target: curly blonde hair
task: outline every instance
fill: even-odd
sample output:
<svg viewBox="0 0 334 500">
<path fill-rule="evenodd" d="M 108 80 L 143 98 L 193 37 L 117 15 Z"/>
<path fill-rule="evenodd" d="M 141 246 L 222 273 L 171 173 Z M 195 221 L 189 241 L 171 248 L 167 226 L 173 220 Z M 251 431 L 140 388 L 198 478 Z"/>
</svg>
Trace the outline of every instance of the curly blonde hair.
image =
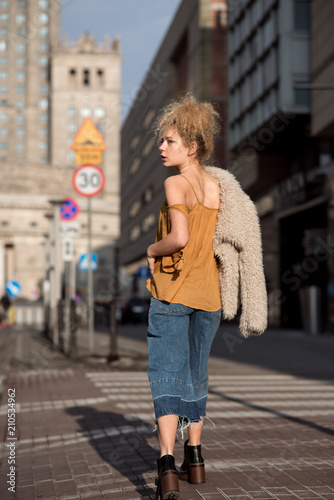
<svg viewBox="0 0 334 500">
<path fill-rule="evenodd" d="M 218 134 L 220 129 L 219 121 L 221 117 L 210 102 L 199 102 L 190 92 L 178 100 L 173 101 L 164 108 L 154 125 L 155 136 L 159 141 L 170 127 L 175 128 L 180 136 L 184 145 L 189 147 L 192 142 L 196 142 L 197 146 L 197 159 L 202 166 L 210 157 L 214 148 L 214 136 Z"/>
</svg>

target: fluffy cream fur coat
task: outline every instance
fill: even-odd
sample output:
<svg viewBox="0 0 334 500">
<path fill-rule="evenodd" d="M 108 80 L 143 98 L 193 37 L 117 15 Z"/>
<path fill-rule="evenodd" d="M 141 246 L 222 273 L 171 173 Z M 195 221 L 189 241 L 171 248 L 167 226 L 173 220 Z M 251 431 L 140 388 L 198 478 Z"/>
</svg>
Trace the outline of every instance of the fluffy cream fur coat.
<svg viewBox="0 0 334 500">
<path fill-rule="evenodd" d="M 241 305 L 240 330 L 244 337 L 263 334 L 267 326 L 267 297 L 263 266 L 261 235 L 259 220 L 255 206 L 233 175 L 226 170 L 214 167 L 208 167 L 204 169 L 218 181 L 220 188 L 220 207 L 218 215 L 216 229 L 213 240 L 213 247 L 215 255 L 219 263 L 219 273 L 223 318 L 229 320 L 236 316 L 240 303 Z"/>
</svg>

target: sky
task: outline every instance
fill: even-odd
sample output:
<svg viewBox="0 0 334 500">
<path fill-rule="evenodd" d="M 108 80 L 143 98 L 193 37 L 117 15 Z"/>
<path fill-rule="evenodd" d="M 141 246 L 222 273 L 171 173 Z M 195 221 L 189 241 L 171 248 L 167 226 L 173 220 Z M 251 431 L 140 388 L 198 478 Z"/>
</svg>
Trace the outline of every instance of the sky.
<svg viewBox="0 0 334 500">
<path fill-rule="evenodd" d="M 103 42 L 104 37 L 107 33 L 112 40 L 119 35 L 121 39 L 122 65 L 122 114 L 123 120 L 129 109 L 129 105 L 133 100 L 155 55 L 182 0 L 62 0 L 61 36 L 67 34 L 71 42 L 76 41 L 82 33 L 87 32 L 92 33 L 98 42 Z"/>
</svg>

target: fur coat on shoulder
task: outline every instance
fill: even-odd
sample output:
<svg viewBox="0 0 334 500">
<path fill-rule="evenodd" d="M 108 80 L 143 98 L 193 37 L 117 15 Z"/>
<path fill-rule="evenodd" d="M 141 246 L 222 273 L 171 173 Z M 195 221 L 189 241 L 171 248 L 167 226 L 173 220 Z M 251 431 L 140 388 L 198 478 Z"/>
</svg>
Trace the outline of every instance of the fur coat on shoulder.
<svg viewBox="0 0 334 500">
<path fill-rule="evenodd" d="M 215 167 L 205 167 L 205 171 L 218 181 L 220 188 L 220 205 L 213 242 L 213 249 L 219 265 L 219 276 L 223 319 L 232 320 L 236 315 L 241 303 L 240 332 L 245 337 L 262 334 L 267 326 L 267 297 L 263 265 L 261 234 L 259 220 L 255 205 L 243 190 L 234 176 L 226 170 Z"/>
</svg>

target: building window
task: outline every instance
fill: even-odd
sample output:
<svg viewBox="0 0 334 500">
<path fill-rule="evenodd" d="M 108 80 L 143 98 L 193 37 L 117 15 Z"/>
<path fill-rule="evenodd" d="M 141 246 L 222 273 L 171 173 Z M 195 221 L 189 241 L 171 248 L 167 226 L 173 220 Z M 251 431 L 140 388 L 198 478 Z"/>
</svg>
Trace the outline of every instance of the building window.
<svg viewBox="0 0 334 500">
<path fill-rule="evenodd" d="M 47 42 L 43 42 L 39 44 L 39 51 L 42 52 L 47 52 L 49 47 L 48 43 Z"/>
<path fill-rule="evenodd" d="M 48 9 L 49 5 L 49 0 L 39 0 L 39 8 L 43 10 L 44 10 Z"/>
<path fill-rule="evenodd" d="M 266 49 L 270 46 L 274 39 L 275 33 L 275 28 L 274 17 L 272 14 L 270 17 L 264 25 L 263 30 L 263 41 L 264 49 Z"/>
<path fill-rule="evenodd" d="M 91 114 L 91 108 L 87 106 L 86 106 L 81 109 L 81 115 L 83 118 L 87 118 L 91 116 L 92 112 Z"/>
<path fill-rule="evenodd" d="M 102 122 L 98 122 L 100 123 L 97 123 L 97 127 L 100 132 L 102 133 L 104 130 L 104 124 Z"/>
<path fill-rule="evenodd" d="M 141 231 L 140 225 L 137 225 L 133 227 L 130 232 L 130 238 L 129 238 L 131 242 L 133 242 L 137 240 L 140 237 Z"/>
<path fill-rule="evenodd" d="M 155 214 L 151 213 L 152 214 L 147 215 L 142 222 L 142 229 L 144 233 L 148 232 L 149 231 L 151 227 L 155 225 Z"/>
<path fill-rule="evenodd" d="M 83 72 L 83 85 L 85 86 L 89 86 L 90 84 L 90 71 L 87 69 L 86 68 Z"/>
<path fill-rule="evenodd" d="M 76 132 L 78 128 L 76 123 L 74 122 L 69 122 L 67 127 L 69 132 L 74 133 Z"/>
<path fill-rule="evenodd" d="M 4 71 L 0 71 L 0 80 L 7 80 L 8 78 L 8 71 L 2 70 Z"/>
<path fill-rule="evenodd" d="M 16 116 L 16 122 L 20 124 L 24 123 L 25 119 L 24 115 L 19 113 L 17 113 Z"/>
<path fill-rule="evenodd" d="M 311 6 L 309 0 L 294 0 L 294 28 L 297 30 L 301 30 L 310 31 L 311 23 Z"/>
<path fill-rule="evenodd" d="M 18 8 L 21 9 L 25 8 L 25 0 L 18 0 Z"/>
<path fill-rule="evenodd" d="M 100 106 L 98 106 L 94 111 L 94 116 L 99 119 L 102 118 L 104 118 L 106 114 L 105 109 L 104 107 Z"/>
<path fill-rule="evenodd" d="M 153 198 L 153 187 L 151 186 L 145 190 L 143 197 L 144 203 L 146 203 L 146 204 L 151 202 Z"/>
<path fill-rule="evenodd" d="M 21 138 L 23 138 L 25 135 L 25 129 L 21 127 L 20 127 L 16 129 L 16 137 Z"/>
<path fill-rule="evenodd" d="M 0 148 L 3 152 L 4 151 L 8 149 L 8 145 L 7 142 L 1 142 L 0 144 Z"/>
<path fill-rule="evenodd" d="M 26 46 L 27 45 L 23 42 L 18 42 L 16 45 L 16 51 L 21 53 L 24 52 L 25 52 Z"/>
<path fill-rule="evenodd" d="M 139 158 L 135 158 L 135 159 L 131 165 L 129 171 L 130 175 L 134 175 L 138 170 L 140 166 L 140 160 Z"/>
<path fill-rule="evenodd" d="M 4 123 L 8 122 L 8 114 L 5 112 L 0 112 L 0 120 L 3 124 Z"/>
<path fill-rule="evenodd" d="M 17 89 L 17 93 L 20 94 L 24 94 L 25 92 L 25 86 L 23 85 L 18 85 L 16 91 Z"/>
<path fill-rule="evenodd" d="M 1 0 L 0 4 L 0 8 L 4 9 L 8 8 L 9 4 L 9 0 Z"/>
<path fill-rule="evenodd" d="M 141 202 L 138 200 L 131 205 L 129 212 L 130 217 L 133 218 L 138 214 L 141 208 Z"/>
<path fill-rule="evenodd" d="M 75 68 L 71 68 L 69 71 L 69 81 L 71 84 L 75 84 L 76 82 L 77 76 L 77 72 Z"/>
<path fill-rule="evenodd" d="M 9 14 L 7 13 L 1 13 L 0 16 L 0 22 L 3 23 L 7 23 L 9 19 Z"/>
<path fill-rule="evenodd" d="M 38 142 L 38 150 L 42 152 L 48 151 L 47 150 L 47 143 L 43 141 L 39 141 L 41 142 Z"/>
<path fill-rule="evenodd" d="M 42 95 L 46 95 L 48 92 L 48 86 L 43 84 L 44 85 L 40 85 L 40 94 Z"/>
<path fill-rule="evenodd" d="M 0 88 L 0 93 L 3 94 L 7 94 L 8 90 L 8 86 L 6 85 L 1 85 Z"/>
<path fill-rule="evenodd" d="M 20 67 L 24 67 L 26 63 L 26 61 L 25 57 L 21 56 L 16 58 L 16 65 Z"/>
<path fill-rule="evenodd" d="M 16 101 L 16 105 L 17 109 L 23 109 L 25 106 L 25 100 L 21 99 L 20 99 Z"/>
<path fill-rule="evenodd" d="M 97 78 L 99 85 L 103 85 L 104 83 L 104 71 L 102 69 L 98 69 L 97 72 Z"/>
<path fill-rule="evenodd" d="M 24 143 L 16 143 L 15 148 L 17 152 L 22 152 L 25 150 L 25 146 Z"/>
<path fill-rule="evenodd" d="M 21 82 L 25 81 L 25 71 L 17 71 L 16 74 L 16 80 L 17 82 Z"/>
<path fill-rule="evenodd" d="M 8 35 L 8 28 L 4 27 L 3 26 L 0 30 L 0 33 L 2 37 L 7 37 Z"/>
<path fill-rule="evenodd" d="M 298 106 L 305 107 L 309 107 L 311 103 L 311 93 L 309 89 L 294 89 L 294 96 L 295 104 Z M 305 82 L 295 82 L 298 83 L 307 83 Z"/>
<path fill-rule="evenodd" d="M 143 156 L 146 157 L 149 155 L 155 145 L 155 141 L 154 138 L 152 138 L 148 140 L 144 146 L 142 152 Z"/>
<path fill-rule="evenodd" d="M 4 127 L 0 129 L 0 136 L 3 137 L 7 137 L 8 135 L 8 129 L 5 127 Z"/>
<path fill-rule="evenodd" d="M 22 37 L 22 38 L 26 36 L 26 29 L 23 27 L 19 27 L 17 31 L 18 36 Z"/>
<path fill-rule="evenodd" d="M 48 74 L 46 70 L 41 70 L 40 73 L 40 80 L 48 80 Z"/>
<path fill-rule="evenodd" d="M 46 156 L 42 156 L 41 158 L 40 156 L 39 163 L 44 164 L 48 163 L 47 162 L 47 158 Z"/>
<path fill-rule="evenodd" d="M 16 15 L 16 24 L 21 24 L 25 23 L 26 19 L 26 15 L 21 13 Z"/>
<path fill-rule="evenodd" d="M 42 38 L 47 38 L 49 34 L 49 28 L 47 27 L 41 27 L 39 30 L 39 36 Z"/>
<path fill-rule="evenodd" d="M 74 151 L 70 151 L 69 153 L 68 151 L 67 158 L 67 163 L 69 164 L 73 164 L 75 161 L 75 153 Z"/>
<path fill-rule="evenodd" d="M 43 113 L 39 115 L 39 122 L 42 123 L 47 123 L 47 114 Z"/>
<path fill-rule="evenodd" d="M 46 138 L 47 136 L 47 129 L 45 128 L 40 128 L 38 134 L 40 138 Z"/>
<path fill-rule="evenodd" d="M 40 110 L 47 110 L 48 108 L 48 99 L 44 98 L 40 98 L 38 102 L 38 106 Z"/>
<path fill-rule="evenodd" d="M 39 65 L 42 66 L 47 66 L 48 62 L 48 57 L 44 55 L 40 57 L 39 58 Z"/>
<path fill-rule="evenodd" d="M 6 56 L 4 56 L 0 58 L 0 64 L 3 66 L 7 66 L 8 64 L 8 57 Z"/>
<path fill-rule="evenodd" d="M 0 52 L 6 52 L 8 47 L 8 46 L 7 42 L 3 41 L 0 41 Z"/>
<path fill-rule="evenodd" d="M 38 20 L 40 24 L 47 24 L 49 20 L 49 18 L 48 14 L 44 13 L 40 13 L 38 16 Z"/>
<path fill-rule="evenodd" d="M 76 108 L 72 106 L 73 107 L 69 107 L 68 110 L 68 115 L 69 117 L 73 117 L 76 116 L 77 112 Z"/>
</svg>

